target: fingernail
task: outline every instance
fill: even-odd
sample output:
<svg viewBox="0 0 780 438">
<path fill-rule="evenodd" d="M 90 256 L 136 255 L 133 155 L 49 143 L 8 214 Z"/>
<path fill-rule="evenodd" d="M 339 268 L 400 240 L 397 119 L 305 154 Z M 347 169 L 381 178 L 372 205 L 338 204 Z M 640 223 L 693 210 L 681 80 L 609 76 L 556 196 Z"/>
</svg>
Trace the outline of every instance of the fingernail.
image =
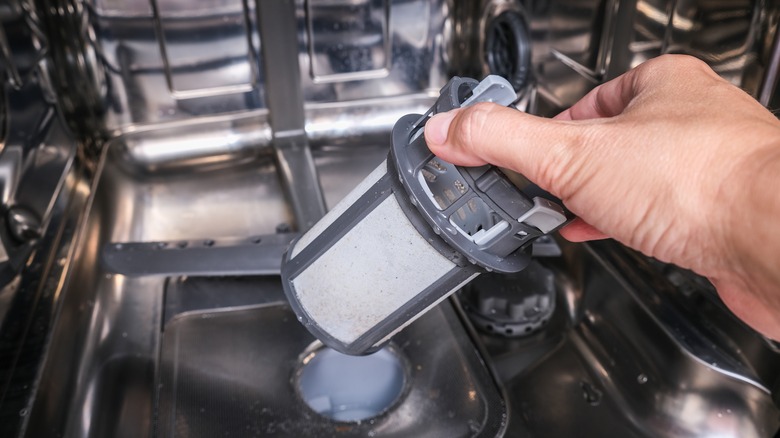
<svg viewBox="0 0 780 438">
<path fill-rule="evenodd" d="M 425 126 L 425 135 L 426 141 L 430 144 L 440 145 L 445 143 L 447 140 L 449 128 L 455 115 L 455 111 L 448 111 L 450 112 L 440 113 L 435 115 L 429 119 Z"/>
</svg>

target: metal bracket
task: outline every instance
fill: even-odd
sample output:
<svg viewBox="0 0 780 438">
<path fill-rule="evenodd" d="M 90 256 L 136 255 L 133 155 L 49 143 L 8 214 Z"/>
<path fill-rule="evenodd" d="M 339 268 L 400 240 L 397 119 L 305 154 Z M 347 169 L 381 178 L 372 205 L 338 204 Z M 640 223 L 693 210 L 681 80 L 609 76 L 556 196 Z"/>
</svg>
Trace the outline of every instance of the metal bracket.
<svg viewBox="0 0 780 438">
<path fill-rule="evenodd" d="M 298 231 L 305 231 L 315 224 L 326 212 L 325 202 L 305 132 L 305 119 L 298 58 L 298 41 L 295 0 L 259 0 L 257 6 L 258 20 L 262 43 L 263 63 L 266 79 L 266 100 L 270 114 L 270 122 L 273 132 L 273 145 L 276 153 L 277 165 L 282 182 L 296 218 Z"/>
</svg>

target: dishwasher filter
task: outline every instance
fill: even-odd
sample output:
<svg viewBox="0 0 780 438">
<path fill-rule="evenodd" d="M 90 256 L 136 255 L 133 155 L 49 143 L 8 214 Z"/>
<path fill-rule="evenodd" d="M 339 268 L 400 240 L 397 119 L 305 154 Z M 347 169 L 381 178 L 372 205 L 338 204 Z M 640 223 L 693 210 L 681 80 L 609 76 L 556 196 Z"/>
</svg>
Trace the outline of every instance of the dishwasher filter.
<svg viewBox="0 0 780 438">
<path fill-rule="evenodd" d="M 364 354 L 377 350 L 401 329 L 481 273 L 487 271 L 511 273 L 524 269 L 530 261 L 527 249 L 536 238 L 557 229 L 567 221 L 568 214 L 557 201 L 531 184 L 520 189 L 495 166 L 461 167 L 443 161 L 432 154 L 425 143 L 423 133 L 425 122 L 434 114 L 481 102 L 511 105 L 517 98 L 510 83 L 497 76 L 489 76 L 481 82 L 471 79 L 454 77 L 442 90 L 439 98 L 426 115 L 406 115 L 397 122 L 392 132 L 392 147 L 387 159 L 312 228 L 291 245 L 283 261 L 282 278 L 286 294 L 299 320 L 323 343 L 346 354 Z"/>
</svg>

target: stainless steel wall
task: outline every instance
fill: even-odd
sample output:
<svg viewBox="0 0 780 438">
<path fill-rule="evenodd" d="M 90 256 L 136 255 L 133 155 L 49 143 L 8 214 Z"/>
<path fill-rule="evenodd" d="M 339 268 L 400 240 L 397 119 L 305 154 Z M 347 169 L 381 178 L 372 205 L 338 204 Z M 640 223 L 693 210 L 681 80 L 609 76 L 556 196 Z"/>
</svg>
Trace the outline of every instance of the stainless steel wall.
<svg viewBox="0 0 780 438">
<path fill-rule="evenodd" d="M 744 0 L 730 1 L 708 0 L 560 0 L 556 1 L 526 1 L 525 6 L 532 18 L 535 71 L 543 104 L 558 109 L 569 106 L 595 85 L 616 76 L 650 58 L 669 53 L 689 54 L 705 60 L 722 76 L 757 97 L 769 75 L 768 87 L 773 87 L 774 79 L 767 71 L 776 37 L 778 2 L 773 0 Z"/>
<path fill-rule="evenodd" d="M 334 0 L 325 2 L 297 0 L 296 9 L 300 74 L 307 113 L 307 133 L 317 142 L 350 135 L 388 130 L 396 116 L 409 109 L 425 109 L 431 96 L 454 74 L 485 74 L 484 54 L 485 26 L 496 13 L 512 8 L 526 14 L 532 43 L 533 71 L 540 97 L 537 111 L 544 115 L 570 105 L 596 84 L 619 74 L 649 58 L 666 53 L 687 53 L 706 60 L 723 76 L 757 96 L 761 91 L 772 54 L 779 6 L 777 0 L 556 0 L 489 0 L 461 2 L 450 0 Z M 264 121 L 266 114 L 263 43 L 259 37 L 256 2 L 247 0 L 62 0 L 57 7 L 40 9 L 57 43 L 52 49 L 52 71 L 65 107 L 73 117 L 94 116 L 76 123 L 110 137 L 196 118 L 245 113 Z"/>
</svg>

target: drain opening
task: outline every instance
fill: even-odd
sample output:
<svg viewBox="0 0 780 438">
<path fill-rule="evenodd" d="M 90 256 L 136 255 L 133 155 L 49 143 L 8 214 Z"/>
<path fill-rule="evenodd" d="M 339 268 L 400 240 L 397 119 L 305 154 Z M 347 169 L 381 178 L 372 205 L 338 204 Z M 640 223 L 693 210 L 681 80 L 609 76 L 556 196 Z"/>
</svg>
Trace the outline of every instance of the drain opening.
<svg viewBox="0 0 780 438">
<path fill-rule="evenodd" d="M 522 15 L 516 11 L 505 11 L 494 18 L 488 25 L 485 43 L 485 54 L 488 67 L 491 73 L 499 75 L 505 78 L 511 83 L 515 90 L 519 90 L 525 85 L 529 75 L 530 63 L 530 41 L 528 28 Z"/>
<path fill-rule="evenodd" d="M 298 392 L 306 404 L 314 411 L 333 420 L 345 422 L 356 422 L 375 417 L 387 411 L 398 401 L 406 386 L 406 372 L 401 359 L 392 348 L 385 348 L 368 356 L 352 356 L 343 354 L 324 346 L 305 356 L 295 382 Z"/>
</svg>

